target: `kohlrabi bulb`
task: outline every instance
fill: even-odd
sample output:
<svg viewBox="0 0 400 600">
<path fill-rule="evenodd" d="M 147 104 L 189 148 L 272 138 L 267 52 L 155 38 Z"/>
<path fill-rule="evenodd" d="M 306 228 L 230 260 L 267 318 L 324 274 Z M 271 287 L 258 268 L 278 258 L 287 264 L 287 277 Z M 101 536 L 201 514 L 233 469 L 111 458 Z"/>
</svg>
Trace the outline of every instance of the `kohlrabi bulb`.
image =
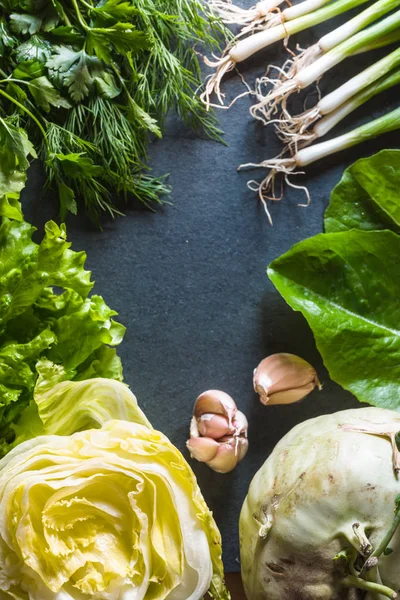
<svg viewBox="0 0 400 600">
<path fill-rule="evenodd" d="M 400 490 L 399 457 L 395 436 L 400 430 L 400 413 L 378 408 L 360 408 L 317 417 L 296 426 L 282 439 L 252 481 L 240 517 L 241 570 L 246 595 L 249 600 L 382 600 L 396 597 L 400 587 L 400 528 L 396 529 L 396 519 L 400 520 L 399 497 Z"/>
</svg>

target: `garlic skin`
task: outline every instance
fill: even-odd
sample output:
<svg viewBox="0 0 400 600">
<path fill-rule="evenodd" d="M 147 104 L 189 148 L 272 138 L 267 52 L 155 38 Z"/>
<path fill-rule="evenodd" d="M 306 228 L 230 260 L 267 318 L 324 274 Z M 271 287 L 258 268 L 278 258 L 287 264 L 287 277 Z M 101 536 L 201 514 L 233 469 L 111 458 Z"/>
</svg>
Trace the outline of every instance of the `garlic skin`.
<svg viewBox="0 0 400 600">
<path fill-rule="evenodd" d="M 228 418 L 222 415 L 214 414 L 210 413 L 206 413 L 201 415 L 197 421 L 197 425 L 200 436 L 209 437 L 213 439 L 217 439 L 229 434 L 233 434 L 235 430 L 234 426 L 229 424 Z"/>
<path fill-rule="evenodd" d="M 253 381 L 254 389 L 260 396 L 260 402 L 265 405 L 284 404 L 291 404 L 299 401 L 309 394 L 316 386 L 321 390 L 322 388 L 315 370 L 307 361 L 295 355 L 287 353 L 276 353 L 262 360 L 254 372 Z"/>
<path fill-rule="evenodd" d="M 225 392 L 218 390 L 209 390 L 202 393 L 196 400 L 193 413 L 195 417 L 199 417 L 204 414 L 209 413 L 225 415 L 228 419 L 230 424 L 237 410 L 234 400 Z"/>
<path fill-rule="evenodd" d="M 237 411 L 237 412 L 233 420 L 232 425 L 234 429 L 235 436 L 239 436 L 243 435 L 247 439 L 248 423 L 246 416 L 240 411 Z"/>
<path fill-rule="evenodd" d="M 211 468 L 217 472 L 222 473 L 230 472 L 235 468 L 239 461 L 243 459 L 248 449 L 248 441 L 247 437 L 248 423 L 244 414 L 237 410 L 236 402 L 227 394 L 219 390 L 208 390 L 200 395 L 195 402 L 192 420 L 190 426 L 190 438 L 186 444 L 191 456 L 200 462 L 204 462 Z"/>
</svg>

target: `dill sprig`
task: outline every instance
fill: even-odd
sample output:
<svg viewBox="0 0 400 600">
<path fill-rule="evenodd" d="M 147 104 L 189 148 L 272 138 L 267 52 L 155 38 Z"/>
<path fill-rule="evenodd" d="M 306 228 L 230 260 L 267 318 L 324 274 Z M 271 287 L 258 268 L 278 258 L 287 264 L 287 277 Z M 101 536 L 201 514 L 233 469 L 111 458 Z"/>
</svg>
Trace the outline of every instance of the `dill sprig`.
<svg viewBox="0 0 400 600">
<path fill-rule="evenodd" d="M 148 143 L 156 136 L 160 138 L 166 114 L 173 109 L 187 125 L 213 139 L 221 140 L 221 134 L 214 116 L 199 99 L 196 93 L 201 84 L 199 56 L 203 50 L 218 47 L 227 35 L 227 30 L 204 2 L 197 0 L 102 0 L 98 2 L 83 0 L 67 0 L 62 3 L 46 0 L 31 3 L 24 0 L 0 0 L 3 15 L 0 20 L 0 115 L 18 119 L 45 165 L 47 174 L 47 187 L 58 190 L 60 199 L 60 215 L 62 219 L 82 207 L 97 222 L 103 210 L 112 216 L 120 214 L 116 201 L 119 196 L 126 199 L 133 196 L 150 207 L 162 202 L 169 189 L 162 178 L 152 177 L 146 164 Z"/>
</svg>

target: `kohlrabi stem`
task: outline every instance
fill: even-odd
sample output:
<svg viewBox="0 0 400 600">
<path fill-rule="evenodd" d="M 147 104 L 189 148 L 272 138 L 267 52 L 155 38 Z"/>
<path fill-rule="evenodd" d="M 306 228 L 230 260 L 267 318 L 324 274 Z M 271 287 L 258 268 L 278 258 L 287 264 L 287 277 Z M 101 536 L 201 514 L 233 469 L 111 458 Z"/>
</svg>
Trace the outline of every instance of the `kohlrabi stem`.
<svg viewBox="0 0 400 600">
<path fill-rule="evenodd" d="M 47 143 L 47 139 L 46 132 L 42 125 L 35 115 L 28 109 L 22 104 L 12 97 L 5 92 L 4 90 L 0 89 L 0 95 L 4 96 L 6 98 L 11 102 L 13 103 L 24 112 L 35 122 L 42 134 L 44 138 L 46 145 Z"/>
<path fill-rule="evenodd" d="M 372 582 L 367 581 L 358 577 L 351 575 L 349 575 L 341 581 L 344 586 L 348 587 L 352 587 L 367 591 L 373 594 L 380 594 L 392 600 L 395 600 L 397 597 L 397 593 L 393 590 L 387 586 Z"/>
<path fill-rule="evenodd" d="M 369 558 L 366 562 L 367 564 L 369 560 L 375 558 L 379 558 L 384 552 L 387 548 L 400 523 L 400 494 L 396 497 L 395 504 L 395 515 L 388 531 L 375 550 L 371 554 Z M 365 567 L 364 564 L 363 571 Z"/>
<path fill-rule="evenodd" d="M 303 167 L 332 154 L 354 146 L 360 143 L 374 138 L 380 135 L 400 128 L 400 108 L 398 108 L 383 116 L 361 126 L 350 132 L 333 139 L 299 150 L 294 157 L 297 167 Z"/>
<path fill-rule="evenodd" d="M 260 32 L 253 35 L 238 42 L 229 52 L 229 56 L 232 61 L 236 63 L 245 60 L 258 51 L 272 44 L 289 36 L 302 31 L 332 18 L 366 2 L 366 0 L 336 0 L 326 6 L 310 13 L 282 24 Z"/>
</svg>

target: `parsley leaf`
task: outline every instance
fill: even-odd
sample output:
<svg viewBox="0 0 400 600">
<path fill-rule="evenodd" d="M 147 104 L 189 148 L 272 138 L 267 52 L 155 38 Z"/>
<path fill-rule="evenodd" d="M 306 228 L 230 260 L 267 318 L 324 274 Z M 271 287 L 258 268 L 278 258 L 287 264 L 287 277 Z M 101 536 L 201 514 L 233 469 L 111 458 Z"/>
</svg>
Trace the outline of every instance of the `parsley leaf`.
<svg viewBox="0 0 400 600">
<path fill-rule="evenodd" d="M 29 89 L 37 104 L 39 106 L 45 110 L 45 112 L 49 112 L 51 106 L 59 108 L 70 108 L 71 104 L 66 99 L 61 96 L 59 92 L 45 76 L 41 76 L 32 80 L 29 84 Z"/>
<path fill-rule="evenodd" d="M 17 42 L 17 39 L 9 33 L 6 23 L 2 19 L 0 22 L 0 56 L 3 56 L 6 48 L 11 48 L 15 46 Z"/>
<path fill-rule="evenodd" d="M 104 73 L 104 68 L 101 62 L 97 57 L 88 55 L 84 50 L 76 51 L 69 47 L 65 46 L 54 47 L 55 52 L 48 60 L 46 64 L 49 71 L 49 76 L 59 81 L 67 87 L 73 101 L 81 101 L 89 92 L 94 82 L 94 77 L 101 77 Z"/>
<path fill-rule="evenodd" d="M 119 22 L 108 28 L 94 28 L 87 31 L 87 47 L 90 54 L 96 54 L 97 57 L 107 63 L 111 62 L 111 56 L 110 45 L 114 47 L 116 51 L 122 54 L 132 51 L 136 51 L 144 49 L 149 46 L 149 41 L 143 32 L 138 31 L 129 23 Z"/>
<path fill-rule="evenodd" d="M 56 43 L 60 44 L 61 41 L 64 44 L 78 44 L 82 45 L 84 41 L 84 37 L 78 30 L 71 26 L 63 26 L 65 25 L 56 27 L 49 32 L 50 37 L 55 40 Z"/>
<path fill-rule="evenodd" d="M 36 78 L 42 76 L 44 73 L 44 64 L 37 60 L 30 60 L 19 63 L 13 72 L 13 78 L 23 80 L 28 80 Z"/>
<path fill-rule="evenodd" d="M 62 168 L 69 177 L 78 179 L 82 177 L 92 177 L 99 176 L 102 172 L 102 167 L 94 164 L 92 160 L 83 153 L 71 153 L 66 155 L 62 154 L 57 154 L 52 157 L 61 162 Z"/>
<path fill-rule="evenodd" d="M 52 47 L 51 43 L 41 36 L 37 35 L 33 35 L 30 39 L 20 45 L 16 49 L 16 58 L 17 62 L 27 61 L 35 59 L 40 61 L 44 63 L 50 56 L 52 51 Z"/>
<path fill-rule="evenodd" d="M 218 48 L 217 35 L 227 32 L 203 0 L 48 0 L 0 0 L 0 52 L 3 77 L 0 86 L 0 116 L 9 115 L 5 120 L 16 128 L 13 137 L 21 142 L 21 125 L 37 145 L 39 155 L 46 165 L 47 187 L 59 188 L 61 218 L 69 212 L 75 213 L 80 202 L 94 222 L 104 210 L 112 216 L 120 214 L 114 203 L 115 196 L 133 196 L 148 205 L 161 202 L 161 195 L 170 192 L 163 179 L 145 174 L 147 145 L 152 136 L 161 136 L 163 120 L 169 111 L 176 109 L 184 122 L 195 129 L 201 129 L 210 137 L 220 139 L 214 116 L 201 102 L 196 93 L 201 84 L 197 45 Z M 21 150 L 20 144 L 12 148 L 9 141 L 0 148 L 1 181 L 10 183 L 17 194 L 23 185 L 28 158 Z M 0 212 L 13 214 L 15 199 L 0 193 Z"/>
<path fill-rule="evenodd" d="M 7 119 L 0 118 L 0 199 L 7 194 L 17 194 L 21 191 L 25 184 L 26 176 L 25 172 L 29 165 L 28 156 L 36 157 L 36 153 L 24 130 L 16 126 Z"/>
<path fill-rule="evenodd" d="M 68 213 L 77 214 L 77 204 L 75 199 L 75 195 L 73 190 L 63 182 L 59 182 L 57 186 L 60 198 L 60 218 L 64 221 Z"/>
<path fill-rule="evenodd" d="M 20 14 L 14 13 L 10 15 L 10 26 L 13 32 L 17 33 L 34 35 L 39 32 L 42 24 L 42 20 L 39 16 L 27 14 Z"/>
<path fill-rule="evenodd" d="M 131 2 L 124 0 L 107 0 L 100 4 L 92 10 L 92 15 L 95 15 L 95 26 L 103 25 L 107 23 L 113 22 L 113 23 L 132 18 L 135 15 L 139 14 L 140 12 Z"/>
</svg>

